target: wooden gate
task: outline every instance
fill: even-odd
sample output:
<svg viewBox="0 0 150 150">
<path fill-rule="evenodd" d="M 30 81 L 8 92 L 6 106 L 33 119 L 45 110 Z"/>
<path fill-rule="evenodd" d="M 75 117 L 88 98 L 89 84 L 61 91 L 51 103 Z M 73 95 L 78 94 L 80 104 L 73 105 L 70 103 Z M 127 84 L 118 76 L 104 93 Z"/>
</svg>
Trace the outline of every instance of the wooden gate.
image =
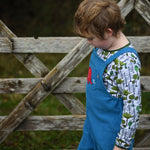
<svg viewBox="0 0 150 150">
<path fill-rule="evenodd" d="M 30 78 L 0 79 L 0 93 L 28 93 L 23 99 L 14 109 L 8 116 L 0 116 L 0 144 L 4 141 L 8 135 L 14 131 L 23 131 L 28 130 L 32 131 L 43 130 L 82 130 L 85 117 L 85 106 L 71 93 L 81 93 L 85 92 L 85 88 L 86 78 L 82 77 L 66 77 L 87 55 L 91 52 L 93 47 L 88 45 L 86 42 L 86 40 L 78 37 L 45 37 L 36 39 L 32 38 L 24 38 L 16 37 L 16 35 L 10 31 L 2 21 L 0 21 L 0 53 L 10 53 L 16 57 L 36 78 Z M 47 97 L 51 92 L 60 102 L 64 104 L 67 109 L 72 113 L 72 115 L 50 116 L 29 116 L 32 111 Z M 147 0 L 121 0 L 118 4 L 121 9 L 122 16 L 125 17 L 134 9 L 144 18 L 146 22 L 150 25 L 150 2 Z M 51 71 L 32 53 L 68 53 Z M 150 53 L 150 36 L 136 37 L 138 36 L 129 36 L 129 38 L 135 47 L 138 53 Z M 150 115 L 142 114 L 140 117 L 140 121 L 138 129 L 150 129 Z M 142 91 L 145 92 L 150 91 L 150 76 L 141 76 L 141 83 Z M 146 135 L 148 136 L 142 140 L 138 146 L 142 146 L 142 143 L 146 140 L 150 140 L 150 135 Z M 141 148 L 136 148 L 142 150 Z M 147 148 L 142 148 L 144 149 L 149 149 Z"/>
</svg>

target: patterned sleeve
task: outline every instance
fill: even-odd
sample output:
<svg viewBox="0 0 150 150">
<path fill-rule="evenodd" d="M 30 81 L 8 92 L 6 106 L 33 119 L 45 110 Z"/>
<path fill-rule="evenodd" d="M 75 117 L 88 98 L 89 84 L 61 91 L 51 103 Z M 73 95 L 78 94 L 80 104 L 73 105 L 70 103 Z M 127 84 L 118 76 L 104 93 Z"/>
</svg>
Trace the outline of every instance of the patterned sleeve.
<svg viewBox="0 0 150 150">
<path fill-rule="evenodd" d="M 122 62 L 124 62 L 120 66 L 118 70 L 118 77 L 117 82 L 119 90 L 120 92 L 121 90 L 121 94 L 123 97 L 123 113 L 122 117 L 121 128 L 116 139 L 116 146 L 127 149 L 128 148 L 130 147 L 132 140 L 134 137 L 137 127 L 139 120 L 139 114 L 141 110 L 141 98 L 140 79 L 140 62 L 137 56 L 133 53 L 126 53 L 125 55 L 129 56 L 127 57 L 121 58 Z"/>
</svg>

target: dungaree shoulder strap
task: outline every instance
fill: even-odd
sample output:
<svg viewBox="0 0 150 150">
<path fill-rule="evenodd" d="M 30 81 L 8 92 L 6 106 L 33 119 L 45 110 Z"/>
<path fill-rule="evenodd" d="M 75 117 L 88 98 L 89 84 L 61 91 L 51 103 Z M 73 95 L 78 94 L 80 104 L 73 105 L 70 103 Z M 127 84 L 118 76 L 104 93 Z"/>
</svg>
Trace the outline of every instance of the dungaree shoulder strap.
<svg viewBox="0 0 150 150">
<path fill-rule="evenodd" d="M 140 60 L 138 54 L 134 48 L 128 47 L 126 47 L 120 50 L 116 53 L 114 55 L 110 56 L 111 57 L 107 59 L 106 62 L 107 65 L 117 58 L 118 57 L 123 54 L 128 52 L 132 52 L 132 53 L 136 54 L 140 62 Z"/>
</svg>

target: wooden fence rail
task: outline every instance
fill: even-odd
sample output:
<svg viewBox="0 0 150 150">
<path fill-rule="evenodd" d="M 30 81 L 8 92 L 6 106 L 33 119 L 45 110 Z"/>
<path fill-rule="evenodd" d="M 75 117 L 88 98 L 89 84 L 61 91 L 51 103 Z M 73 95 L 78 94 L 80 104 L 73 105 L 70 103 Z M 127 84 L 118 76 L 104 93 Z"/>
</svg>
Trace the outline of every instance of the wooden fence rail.
<svg viewBox="0 0 150 150">
<path fill-rule="evenodd" d="M 6 25 L 0 20 L 0 53 L 9 53 L 15 56 L 36 78 L 10 78 L 0 79 L 0 94 L 11 93 L 27 94 L 14 110 L 7 116 L 0 116 L 0 144 L 4 141 L 11 132 L 16 131 L 35 131 L 40 130 L 44 131 L 53 130 L 82 130 L 85 117 L 85 107 L 72 93 L 85 93 L 85 89 L 86 77 L 67 77 L 68 74 L 91 52 L 93 47 L 88 45 L 84 39 L 77 37 L 40 37 L 36 39 L 29 37 L 18 37 L 8 29 Z M 61 116 L 29 116 L 32 111 L 47 97 L 51 92 L 73 115 Z M 150 2 L 147 0 L 139 1 L 141 0 L 121 0 L 118 4 L 121 9 L 121 13 L 124 18 L 134 9 L 144 18 L 146 22 L 150 25 Z M 67 53 L 67 55 L 50 71 L 33 53 Z M 128 38 L 133 44 L 138 53 L 150 53 L 150 36 L 129 36 Z M 138 129 L 150 129 L 150 114 L 142 114 L 140 117 L 140 121 Z M 141 82 L 142 92 L 150 92 L 150 76 L 141 76 Z M 142 141 L 138 146 L 143 146 L 142 142 L 146 140 L 150 140 L 149 133 L 147 138 Z M 133 150 L 146 150 L 150 148 L 136 148 Z"/>
<path fill-rule="evenodd" d="M 16 128 L 16 131 L 41 131 L 58 130 L 82 130 L 86 115 L 62 115 L 60 116 L 30 116 L 20 125 Z M 139 129 L 150 129 L 150 114 L 140 115 L 140 122 L 138 128 Z M 4 119 L 6 117 L 4 116 L 0 116 L 0 121 Z M 9 129 L 4 129 L 0 131 L 4 131 L 8 132 Z"/>
<path fill-rule="evenodd" d="M 40 37 L 37 39 L 26 37 L 11 38 L 13 39 L 9 40 L 9 38 L 4 37 L 3 39 L 1 36 L 0 41 L 0 53 L 40 53 L 67 53 L 77 45 L 82 39 L 83 38 L 77 37 Z M 150 36 L 127 36 L 127 38 L 131 41 L 134 46 L 135 44 L 135 49 L 140 53 L 150 53 L 150 49 L 149 51 L 150 45 Z"/>
<path fill-rule="evenodd" d="M 39 82 L 44 78 L 10 78 L 6 78 L 4 79 L 0 79 L 0 94 L 13 93 L 21 94 L 25 94 L 32 90 L 38 82 Z M 65 93 L 85 93 L 86 77 L 67 77 L 67 78 L 63 80 L 61 84 L 52 91 L 52 93 L 64 94 Z M 150 92 L 150 76 L 141 76 L 141 84 L 142 92 Z"/>
</svg>

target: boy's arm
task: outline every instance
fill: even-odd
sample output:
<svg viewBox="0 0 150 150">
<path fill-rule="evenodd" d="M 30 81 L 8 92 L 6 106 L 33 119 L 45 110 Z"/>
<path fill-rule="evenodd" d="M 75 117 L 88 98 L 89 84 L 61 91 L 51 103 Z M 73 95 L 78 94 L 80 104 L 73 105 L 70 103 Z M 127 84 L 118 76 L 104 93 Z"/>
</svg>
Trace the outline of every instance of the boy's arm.
<svg viewBox="0 0 150 150">
<path fill-rule="evenodd" d="M 120 79 L 124 82 L 118 84 L 118 87 L 121 92 L 122 92 L 123 100 L 123 112 L 121 126 L 120 133 L 119 131 L 118 136 L 116 139 L 116 146 L 121 147 L 126 149 L 130 147 L 131 143 L 134 138 L 134 137 L 137 127 L 139 120 L 139 113 L 141 110 L 141 104 L 140 77 L 140 71 L 139 73 L 140 67 L 140 63 L 136 55 L 135 54 L 131 53 L 130 55 L 132 56 L 134 55 L 134 57 L 128 57 L 130 58 L 126 60 L 125 65 L 121 66 L 123 68 L 119 69 L 118 75 L 118 79 Z"/>
</svg>

